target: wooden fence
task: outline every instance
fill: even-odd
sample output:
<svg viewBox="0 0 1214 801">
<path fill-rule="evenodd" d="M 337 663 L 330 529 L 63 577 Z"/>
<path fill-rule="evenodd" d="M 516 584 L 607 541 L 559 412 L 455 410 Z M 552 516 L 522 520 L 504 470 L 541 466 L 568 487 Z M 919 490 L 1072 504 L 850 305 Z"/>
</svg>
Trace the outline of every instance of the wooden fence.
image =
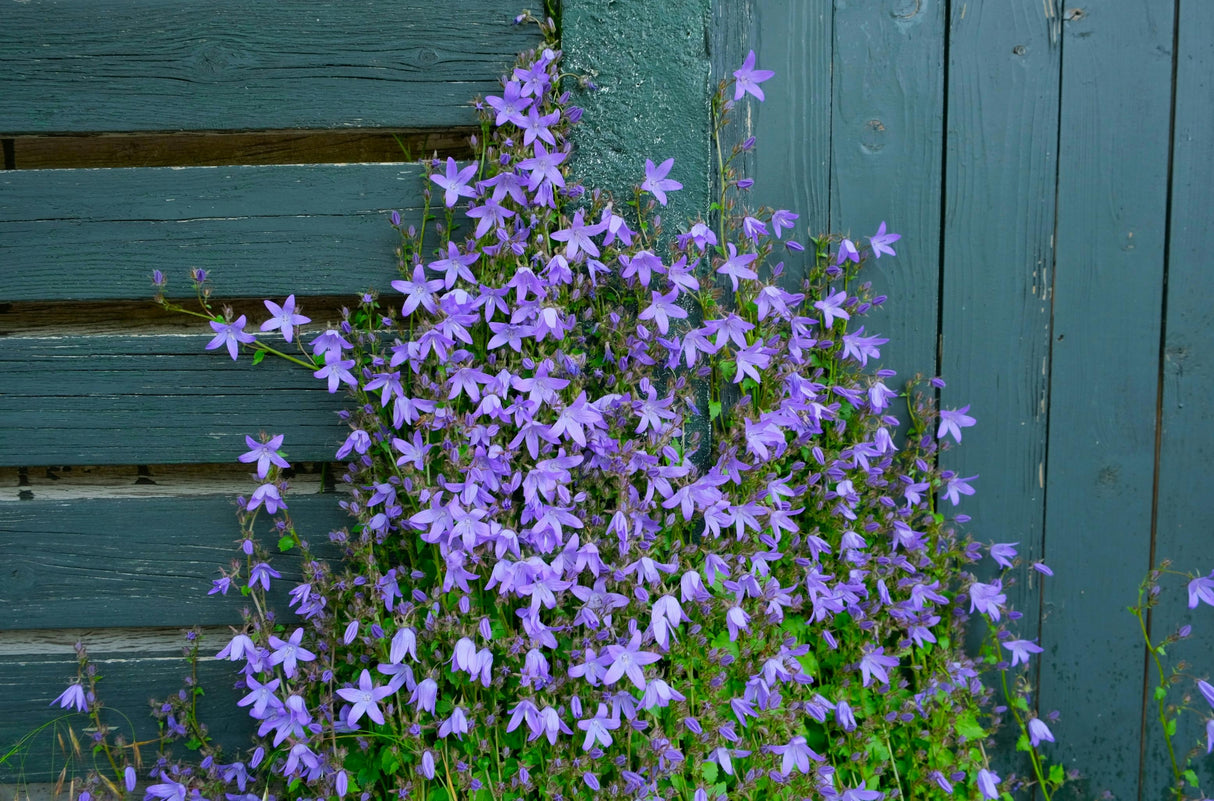
<svg viewBox="0 0 1214 801">
<path fill-rule="evenodd" d="M 1019 585 L 1010 597 L 1025 616 L 1017 625 L 1046 649 L 1032 677 L 1040 711 L 1061 710 L 1050 752 L 1084 774 L 1082 798 L 1110 790 L 1120 799 L 1162 799 L 1171 774 L 1158 726 L 1141 632 L 1127 609 L 1151 565 L 1170 558 L 1178 571 L 1214 571 L 1214 508 L 1208 500 L 1214 469 L 1214 270 L 1214 4 L 1199 0 L 1000 0 L 895 0 L 786 3 L 781 0 L 748 0 L 716 4 L 714 64 L 723 75 L 753 47 L 780 78 L 764 84 L 768 100 L 753 113 L 755 201 L 807 212 L 811 229 L 869 235 L 883 219 L 903 235 L 896 259 L 872 264 L 876 282 L 891 297 L 880 333 L 892 339 L 884 359 L 904 376 L 935 370 L 948 381 L 940 402 L 949 409 L 968 404 L 979 423 L 945 459 L 946 466 L 980 478 L 959 510 L 973 515 L 972 535 L 985 542 L 1018 542 L 1026 560 L 1045 559 L 1057 575 Z M 1169 649 L 1169 658 L 1189 663 L 1169 701 L 1195 698 L 1175 740 L 1182 753 L 1201 742 L 1198 766 L 1207 794 L 1214 785 L 1214 757 L 1205 756 L 1204 720 L 1211 711 L 1194 689 L 1194 679 L 1214 674 L 1214 609 L 1187 610 L 1183 577 L 1168 576 L 1150 629 L 1157 640 L 1189 621 L 1194 637 Z"/>
<path fill-rule="evenodd" d="M 0 478 L 0 558 L 0 752 L 60 711 L 49 704 L 77 675 L 73 642 L 85 640 L 116 724 L 126 714 L 141 738 L 156 733 L 147 699 L 175 692 L 188 672 L 181 656 L 183 626 L 219 632 L 240 620 L 240 599 L 206 596 L 217 568 L 229 562 L 236 535 L 234 497 L 250 489 L 237 456 L 247 435 L 272 428 L 287 433 L 296 473 L 297 511 L 318 536 L 345 523 L 321 473 L 344 435 L 335 413 L 340 404 L 310 377 L 268 362 L 254 371 L 202 350 L 209 339 L 194 319 L 172 319 L 149 303 L 153 268 L 169 276 L 169 297 L 190 297 L 190 268 L 210 270 L 216 294 L 252 315 L 263 315 L 258 298 L 295 295 L 321 321 L 359 291 L 384 285 L 396 272 L 390 210 L 417 218 L 423 180 L 412 160 L 431 153 L 465 155 L 477 121 L 470 100 L 493 91 L 517 54 L 539 42 L 535 26 L 514 26 L 517 3 L 469 0 L 452 5 L 410 1 L 285 2 L 144 0 L 104 2 L 34 1 L 4 4 L 0 41 L 0 127 L 6 169 L 0 173 Z M 201 668 L 211 729 L 220 734 L 248 731 L 226 672 L 206 659 Z M 0 768 L 0 782 L 54 782 L 63 763 L 57 732 L 48 729 L 25 756 Z"/>
<path fill-rule="evenodd" d="M 678 155 L 688 204 L 667 214 L 693 213 L 708 184 L 706 85 L 736 68 L 751 47 L 778 78 L 763 85 L 769 99 L 741 121 L 760 141 L 749 162 L 755 203 L 798 210 L 811 230 L 870 234 L 883 219 L 904 235 L 897 260 L 873 265 L 877 282 L 892 298 L 882 328 L 895 369 L 943 374 L 945 407 L 968 405 L 980 422 L 946 458 L 948 467 L 982 478 L 963 507 L 979 540 L 1018 543 L 1026 560 L 1045 559 L 1057 576 L 1014 588 L 1022 632 L 1047 648 L 1033 675 L 1040 710 L 1062 709 L 1052 753 L 1087 776 L 1081 794 L 1160 800 L 1168 777 L 1154 723 L 1141 636 L 1126 609 L 1150 565 L 1169 557 L 1181 571 L 1214 569 L 1214 512 L 1206 499 L 1214 459 L 1212 219 L 1214 171 L 1214 4 L 1201 0 L 1095 0 L 1071 7 L 1054 0 L 664 0 L 656 3 L 565 0 L 562 26 L 572 67 L 601 70 L 578 141 L 588 181 L 624 188 L 647 157 Z M 233 623 L 237 609 L 202 596 L 234 537 L 231 496 L 246 489 L 242 469 L 229 467 L 246 434 L 271 425 L 291 436 L 299 487 L 319 492 L 336 429 L 322 393 L 267 363 L 255 375 L 200 350 L 207 337 L 147 310 L 147 273 L 160 267 L 182 288 L 188 267 L 212 268 L 222 297 L 304 295 L 314 318 L 393 272 L 385 211 L 417 203 L 417 171 L 380 162 L 396 157 L 395 132 L 417 153 L 457 152 L 469 96 L 482 92 L 531 34 L 508 25 L 513 10 L 485 0 L 449 8 L 417 3 L 209 3 L 205 12 L 166 1 L 83 5 L 35 0 L 9 4 L 0 40 L 0 130 L 8 170 L 0 173 L 0 324 L 0 551 L 9 566 L 0 594 L 0 744 L 47 718 L 48 703 L 75 673 L 70 644 L 87 629 L 116 705 L 141 710 L 146 696 L 178 685 L 179 626 Z M 1151 626 L 1155 637 L 1191 620 L 1195 637 L 1173 651 L 1191 664 L 1177 693 L 1214 669 L 1214 614 L 1186 609 L 1182 578 L 1170 577 Z M 55 777 L 50 747 L 24 765 L 28 780 Z M 319 528 L 336 522 L 330 499 L 301 498 Z M 1198 696 L 1177 743 L 1196 744 L 1203 710 Z M 152 56 L 122 56 L 114 42 L 146 44 Z M 1202 757 L 1203 786 L 1214 787 L 1212 758 Z"/>
</svg>

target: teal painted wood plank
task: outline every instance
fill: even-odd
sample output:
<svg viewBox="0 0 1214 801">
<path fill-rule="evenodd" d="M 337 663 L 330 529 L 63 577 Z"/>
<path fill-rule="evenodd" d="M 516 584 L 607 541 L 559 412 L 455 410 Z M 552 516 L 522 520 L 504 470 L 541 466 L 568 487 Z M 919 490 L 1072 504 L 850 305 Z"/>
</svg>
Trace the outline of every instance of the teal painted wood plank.
<svg viewBox="0 0 1214 801">
<path fill-rule="evenodd" d="M 1063 26 L 1059 169 L 1046 499 L 1047 561 L 1062 569 L 1045 586 L 1044 648 L 1039 699 L 1042 710 L 1062 709 L 1054 752 L 1066 766 L 1084 772 L 1090 797 L 1108 788 L 1118 798 L 1138 797 L 1144 651 L 1135 620 L 1125 611 L 1149 565 L 1167 182 L 1173 21 L 1171 5 L 1121 1 L 1072 12 Z"/>
<path fill-rule="evenodd" d="M 536 27 L 511 25 L 522 4 L 497 0 L 465 0 L 453 5 L 417 1 L 356 0 L 351 2 L 289 0 L 270 4 L 248 0 L 179 3 L 172 0 L 33 0 L 7 3 L 0 38 L 0 133 L 19 133 L 377 127 L 467 125 L 475 122 L 471 99 L 498 90 L 497 78 L 513 63 L 516 54 L 539 43 Z"/>
<path fill-rule="evenodd" d="M 154 740 L 158 734 L 157 723 L 151 715 L 150 699 L 162 699 L 180 690 L 189 674 L 188 662 L 178 653 L 164 652 L 143 653 L 90 651 L 90 658 L 102 677 L 98 690 L 108 710 L 103 713 L 107 722 L 141 741 Z M 51 702 L 77 677 L 76 659 L 71 653 L 0 657 L 0 749 L 7 750 L 38 727 L 56 719 L 80 729 L 88 724 L 84 715 L 67 713 Z M 246 693 L 234 689 L 235 673 L 231 664 L 203 657 L 199 663 L 198 677 L 207 694 L 199 700 L 199 717 L 225 749 L 245 747 L 255 729 L 245 711 L 234 704 Z M 31 739 L 28 749 L 0 767 L 0 782 L 55 781 L 64 764 L 57 740 L 44 733 Z M 223 648 L 221 643 L 203 641 L 204 653 L 212 654 Z M 175 751 L 181 758 L 189 755 L 182 745 Z M 57 727 L 65 742 L 69 742 L 64 726 Z"/>
<path fill-rule="evenodd" d="M 0 583 L 0 607 L 6 611 L 0 627 L 6 630 L 100 627 L 175 626 L 239 624 L 246 599 L 234 590 L 226 596 L 208 595 L 214 579 L 236 558 L 243 558 L 235 544 L 240 537 L 234 496 L 192 496 L 171 498 L 95 498 L 64 501 L 34 501 L 0 504 L 0 551 L 5 557 L 4 581 Z M 332 493 L 292 497 L 286 496 L 296 528 L 317 555 L 332 559 L 338 555 L 327 534 L 348 524 L 348 515 L 337 506 L 341 496 Z M 268 515 L 258 529 L 282 579 L 273 582 L 272 602 L 281 610 L 287 610 L 287 593 L 302 575 L 299 551 L 279 555 Z"/>
<path fill-rule="evenodd" d="M 322 165 L 14 171 L 0 173 L 0 301 L 142 299 L 151 297 L 150 271 L 160 268 L 169 278 L 171 296 L 192 297 L 188 274 L 193 266 L 210 270 L 216 297 L 355 293 L 373 287 L 384 288 L 397 274 L 393 253 L 400 239 L 388 220 L 391 210 L 400 210 L 405 221 L 420 221 L 422 172 L 415 164 Z"/>
<path fill-rule="evenodd" d="M 1042 558 L 1044 550 L 1044 468 L 1047 418 L 1050 291 L 1053 263 L 1054 206 L 1060 53 L 1038 6 L 981 1 L 953 7 L 949 30 L 948 143 L 946 162 L 943 289 L 941 313 L 941 373 L 949 383 L 939 396 L 945 409 L 969 405 L 979 424 L 966 430 L 963 445 L 943 453 L 939 463 L 963 476 L 978 475 L 977 494 L 956 509 L 974 517 L 968 529 L 979 542 L 1017 542 L 1023 565 Z M 1018 637 L 1035 640 L 1039 635 L 1041 576 L 1024 569 L 1020 583 L 1006 587 L 1009 603 L 1025 615 L 1014 625 Z M 1025 775 L 1032 767 L 1013 750 L 1018 733 L 1010 725 L 1001 732 L 1000 775 L 1012 769 Z M 984 581 L 997 576 L 1000 569 L 989 560 L 982 565 Z M 1028 676 L 1034 684 L 1039 661 L 1032 662 Z"/>
<path fill-rule="evenodd" d="M 774 0 L 758 0 L 755 11 L 754 38 L 748 46 L 742 48 L 724 74 L 731 77 L 751 47 L 756 51 L 758 66 L 775 71 L 775 77 L 763 84 L 766 100 L 760 104 L 747 99 L 742 116 L 748 124 L 745 134 L 757 136 L 756 148 L 747 162 L 756 186 L 741 197 L 748 206 L 790 210 L 800 215 L 795 231 L 796 240 L 807 245 L 806 234 L 816 236 L 829 231 L 831 145 L 831 67 L 834 48 L 831 5 L 824 3 L 785 3 Z M 784 260 L 789 270 L 789 281 L 798 283 L 813 247 L 803 256 L 790 251 L 773 255 L 773 261 Z"/>
<path fill-rule="evenodd" d="M 1214 239 L 1211 213 L 1214 203 L 1214 63 L 1214 4 L 1182 1 L 1178 25 L 1176 112 L 1174 133 L 1166 327 L 1163 374 L 1162 432 L 1155 553 L 1157 559 L 1171 559 L 1175 571 L 1207 575 L 1214 569 L 1214 510 L 1208 502 L 1210 469 L 1214 462 L 1214 404 L 1209 391 L 1214 382 L 1214 279 L 1209 268 Z M 1168 699 L 1173 703 L 1191 695 L 1194 711 L 1182 716 L 1173 745 L 1181 756 L 1198 746 L 1197 770 L 1206 795 L 1214 791 L 1214 760 L 1205 754 L 1204 720 L 1210 710 L 1193 686 L 1193 678 L 1214 677 L 1214 611 L 1205 606 L 1191 612 L 1187 607 L 1186 578 L 1168 575 L 1152 620 L 1152 635 L 1160 639 L 1184 624 L 1192 625 L 1193 637 L 1169 648 L 1167 661 L 1184 660 L 1192 666 Z M 1172 778 L 1161 731 L 1153 715 L 1148 715 L 1147 752 L 1143 799 L 1163 798 Z"/>
<path fill-rule="evenodd" d="M 882 349 L 882 365 L 899 372 L 893 385 L 918 373 L 930 374 L 936 370 L 942 174 L 944 89 L 943 80 L 945 30 L 944 1 L 935 0 L 907 3 L 874 3 L 835 0 L 831 133 L 831 190 L 829 230 L 860 240 L 876 232 L 881 220 L 904 238 L 895 246 L 899 257 L 869 263 L 866 275 L 878 292 L 891 298 L 885 312 L 866 319 L 867 331 L 891 339 Z"/>
<path fill-rule="evenodd" d="M 303 368 L 270 357 L 254 369 L 248 356 L 234 363 L 224 350 L 206 351 L 207 335 L 166 336 L 26 337 L 8 339 L 0 357 L 4 387 L 0 395 L 0 463 L 8 466 L 122 464 L 229 463 L 245 449 L 244 437 L 263 431 L 287 434 L 285 448 L 293 459 L 304 461 L 330 461 L 348 430 L 335 415 L 347 401 L 343 393 L 328 395 L 326 386 Z"/>
</svg>

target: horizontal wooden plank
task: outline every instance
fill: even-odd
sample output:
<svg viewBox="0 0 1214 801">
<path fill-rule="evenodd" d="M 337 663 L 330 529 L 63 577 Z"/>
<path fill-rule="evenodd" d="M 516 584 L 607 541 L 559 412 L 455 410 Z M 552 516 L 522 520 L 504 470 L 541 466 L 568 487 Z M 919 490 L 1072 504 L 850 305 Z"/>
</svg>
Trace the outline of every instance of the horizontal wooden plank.
<svg viewBox="0 0 1214 801">
<path fill-rule="evenodd" d="M 513 62 L 515 54 L 539 43 L 537 27 L 511 25 L 520 3 L 500 0 L 461 0 L 457 5 L 407 0 L 287 0 L 270 4 L 253 0 L 30 0 L 7 3 L 0 33 L 0 132 L 8 133 L 370 127 L 467 125 L 475 122 L 471 98 L 496 91 L 498 77 Z"/>
<path fill-rule="evenodd" d="M 179 626 L 237 624 L 246 601 L 238 592 L 208 595 L 213 580 L 240 555 L 235 543 L 240 538 L 234 495 L 169 498 L 97 499 L 0 504 L 0 551 L 6 559 L 0 589 L 0 605 L 5 611 L 3 626 L 5 630 L 48 629 L 86 625 L 92 627 Z M 297 530 L 319 554 L 335 556 L 327 532 L 347 525 L 348 517 L 338 506 L 340 494 L 287 496 Z M 271 563 L 284 577 L 272 583 L 272 601 L 279 610 L 287 610 L 286 596 L 301 574 L 298 550 L 274 556 Z M 272 554 L 277 552 L 277 538 L 267 515 L 257 531 Z"/>
<path fill-rule="evenodd" d="M 227 132 L 197 133 L 25 136 L 12 138 L 13 164 L 9 169 L 94 168 L 390 162 L 409 162 L 432 156 L 466 158 L 473 156 L 468 137 L 480 128 L 462 127 L 448 130 L 350 130 Z"/>
<path fill-rule="evenodd" d="M 389 222 L 390 211 L 398 209 L 406 220 L 420 220 L 421 168 L 411 164 L 351 164 L 347 165 L 273 166 L 6 171 L 0 173 L 0 301 L 140 299 L 151 297 L 150 273 L 159 268 L 170 278 L 170 293 L 191 296 L 188 273 L 193 266 L 210 270 L 216 297 L 356 293 L 371 287 L 384 287 L 397 274 L 393 252 L 400 238 Z"/>
<path fill-rule="evenodd" d="M 9 338 L 0 352 L 0 374 L 5 382 L 0 398 L 0 464 L 9 466 L 127 464 L 226 463 L 245 450 L 244 437 L 263 430 L 287 434 L 286 448 L 291 458 L 304 461 L 330 461 L 347 430 L 335 414 L 347 400 L 341 392 L 329 395 L 326 386 L 304 368 L 271 358 L 254 368 L 247 357 L 234 363 L 224 350 L 206 352 L 207 335 L 60 338 L 38 337 Z"/>
<path fill-rule="evenodd" d="M 89 723 L 84 715 L 63 710 L 52 702 L 78 675 L 75 654 L 41 654 L 21 656 L 0 656 L 0 746 L 5 749 L 19 743 L 24 747 L 0 767 L 0 782 L 55 782 L 66 762 L 59 744 L 59 734 L 70 747 L 65 726 L 72 725 L 78 733 Z M 151 715 L 151 699 L 163 699 L 180 690 L 189 674 L 189 663 L 177 652 L 162 651 L 143 654 L 118 651 L 89 650 L 90 658 L 102 678 L 97 690 L 107 709 L 103 714 L 108 723 L 142 742 L 155 739 L 158 725 Z M 234 704 L 244 693 L 234 689 L 235 673 L 231 664 L 204 657 L 198 665 L 198 679 L 206 694 L 198 702 L 198 716 L 218 742 L 230 749 L 248 744 L 253 728 L 246 712 Z M 85 760 L 69 768 L 69 776 L 82 777 L 91 763 L 91 756 L 85 750 Z M 223 646 L 218 639 L 211 643 L 203 642 L 203 654 L 212 654 Z M 142 750 L 145 759 L 154 758 L 154 747 Z M 178 747 L 179 756 L 187 755 L 183 746 Z"/>
<path fill-rule="evenodd" d="M 152 627 L 148 628 L 60 628 L 54 629 L 0 630 L 0 657 L 9 658 L 54 655 L 75 655 L 75 643 L 85 643 L 91 653 L 153 655 L 181 653 L 184 628 Z M 232 626 L 196 627 L 199 635 L 218 644 L 231 636 Z"/>
</svg>

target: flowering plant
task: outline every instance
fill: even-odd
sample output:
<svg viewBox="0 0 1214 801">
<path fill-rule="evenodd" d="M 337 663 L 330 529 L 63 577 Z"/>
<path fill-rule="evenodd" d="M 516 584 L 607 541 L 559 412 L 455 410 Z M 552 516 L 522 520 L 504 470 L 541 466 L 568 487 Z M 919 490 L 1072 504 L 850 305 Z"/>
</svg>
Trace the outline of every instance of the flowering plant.
<svg viewBox="0 0 1214 801">
<path fill-rule="evenodd" d="M 287 433 L 247 440 L 258 487 L 240 502 L 241 556 L 213 588 L 249 596 L 248 620 L 217 655 L 235 664 L 259 741 L 250 758 L 223 758 L 193 716 L 187 692 L 162 707 L 167 728 L 205 750 L 200 766 L 158 761 L 147 795 L 162 799 L 288 797 L 515 798 L 789 798 L 998 797 L 1026 780 L 995 774 L 983 749 L 1001 712 L 980 673 L 984 665 L 1013 669 L 1042 649 L 1009 633 L 1005 588 L 1018 566 L 1014 544 L 981 545 L 959 534 L 937 504 L 974 493 L 973 479 L 936 467 L 937 452 L 975 423 L 967 408 L 936 410 L 931 391 L 900 393 L 874 364 L 887 340 L 864 329 L 884 302 L 860 276 L 864 258 L 894 257 L 899 235 L 882 226 L 868 239 L 795 237 L 797 214 L 743 204 L 750 183 L 731 167 L 753 138 L 721 159 L 717 201 L 709 215 L 668 234 L 659 211 L 680 187 L 673 159 L 647 162 L 633 198 L 624 203 L 575 183 L 566 132 L 582 115 L 561 87 L 555 45 L 524 54 L 497 96 L 484 98 L 476 162 L 429 162 L 425 215 L 414 225 L 394 213 L 400 273 L 389 296 L 368 292 L 335 324 L 304 342 L 306 318 L 290 295 L 259 328 L 300 348 L 291 356 L 247 330 L 247 318 L 213 308 L 203 274 L 194 280 L 214 337 L 207 348 L 288 357 L 351 398 L 348 435 L 339 450 L 351 524 L 326 536 L 340 558 L 329 560 L 291 520 Z M 259 534 L 269 526 L 282 550 L 300 549 L 305 573 L 290 592 L 290 614 L 269 607 L 266 593 L 281 577 Z M 773 76 L 750 55 L 713 102 L 718 145 L 731 110 Z M 1045 769 L 1036 749 L 1053 734 L 1021 698 L 1010 707 L 1024 731 L 1035 782 L 1049 795 L 1063 775 Z M 973 615 L 990 622 L 990 653 L 977 660 L 964 654 L 964 628 Z M 780 258 L 786 251 L 809 264 L 795 279 Z M 89 707 L 80 685 L 62 703 Z M 987 581 L 978 574 L 987 559 L 1003 572 Z M 909 422 L 894 414 L 905 396 Z"/>
</svg>

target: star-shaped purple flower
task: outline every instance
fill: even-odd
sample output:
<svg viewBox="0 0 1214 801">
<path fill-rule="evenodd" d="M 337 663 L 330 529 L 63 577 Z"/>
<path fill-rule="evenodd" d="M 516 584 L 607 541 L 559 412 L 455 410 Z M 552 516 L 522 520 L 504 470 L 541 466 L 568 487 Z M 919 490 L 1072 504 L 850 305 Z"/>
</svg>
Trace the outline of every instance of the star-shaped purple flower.
<svg viewBox="0 0 1214 801">
<path fill-rule="evenodd" d="M 243 331 L 247 321 L 245 315 L 241 315 L 232 323 L 223 323 L 212 320 L 210 324 L 217 335 L 208 344 L 205 349 L 210 350 L 226 345 L 233 360 L 237 360 L 239 343 L 250 344 L 255 343 L 255 337 Z"/>
<path fill-rule="evenodd" d="M 744 95 L 748 93 L 754 96 L 760 101 L 765 100 L 765 96 L 759 84 L 775 76 L 775 71 L 755 69 L 756 56 L 752 49 L 739 70 L 734 71 L 735 83 L 735 92 L 734 101 L 740 100 Z"/>
<path fill-rule="evenodd" d="M 890 245 L 900 239 L 902 235 L 895 233 L 886 233 L 886 223 L 882 221 L 876 234 L 870 237 L 870 244 L 873 251 L 874 257 L 879 258 L 883 253 L 895 256 L 897 255 Z"/>
<path fill-rule="evenodd" d="M 272 437 L 264 443 L 254 440 L 251 436 L 245 435 L 246 443 L 250 450 L 237 458 L 240 462 L 248 464 L 257 461 L 257 474 L 259 478 L 265 478 L 272 464 L 284 469 L 289 468 L 289 463 L 276 452 L 280 449 L 285 436 L 280 434 Z"/>
<path fill-rule="evenodd" d="M 346 716 L 346 723 L 353 728 L 359 719 L 365 714 L 374 722 L 383 725 L 385 721 L 382 711 L 378 708 L 378 702 L 394 693 L 393 688 L 389 685 L 378 687 L 374 685 L 368 670 L 363 669 L 360 676 L 358 688 L 339 688 L 336 693 L 353 704 Z"/>
<path fill-rule="evenodd" d="M 684 187 L 680 182 L 666 178 L 673 165 L 674 159 L 670 158 L 656 166 L 652 160 L 646 159 L 645 178 L 641 185 L 641 190 L 652 193 L 662 206 L 667 205 L 667 199 L 666 192 L 680 190 Z"/>
<path fill-rule="evenodd" d="M 264 332 L 280 329 L 286 342 L 290 343 L 293 338 L 293 327 L 311 322 L 310 318 L 297 313 L 295 309 L 295 298 L 292 293 L 281 306 L 269 300 L 263 301 L 266 307 L 272 315 L 271 319 L 263 323 L 259 329 Z"/>
<path fill-rule="evenodd" d="M 477 192 L 468 185 L 478 168 L 476 163 L 471 164 L 461 170 L 452 156 L 447 158 L 445 176 L 434 172 L 429 176 L 430 180 L 444 190 L 444 205 L 449 208 L 453 207 L 460 197 L 476 198 Z"/>
</svg>

